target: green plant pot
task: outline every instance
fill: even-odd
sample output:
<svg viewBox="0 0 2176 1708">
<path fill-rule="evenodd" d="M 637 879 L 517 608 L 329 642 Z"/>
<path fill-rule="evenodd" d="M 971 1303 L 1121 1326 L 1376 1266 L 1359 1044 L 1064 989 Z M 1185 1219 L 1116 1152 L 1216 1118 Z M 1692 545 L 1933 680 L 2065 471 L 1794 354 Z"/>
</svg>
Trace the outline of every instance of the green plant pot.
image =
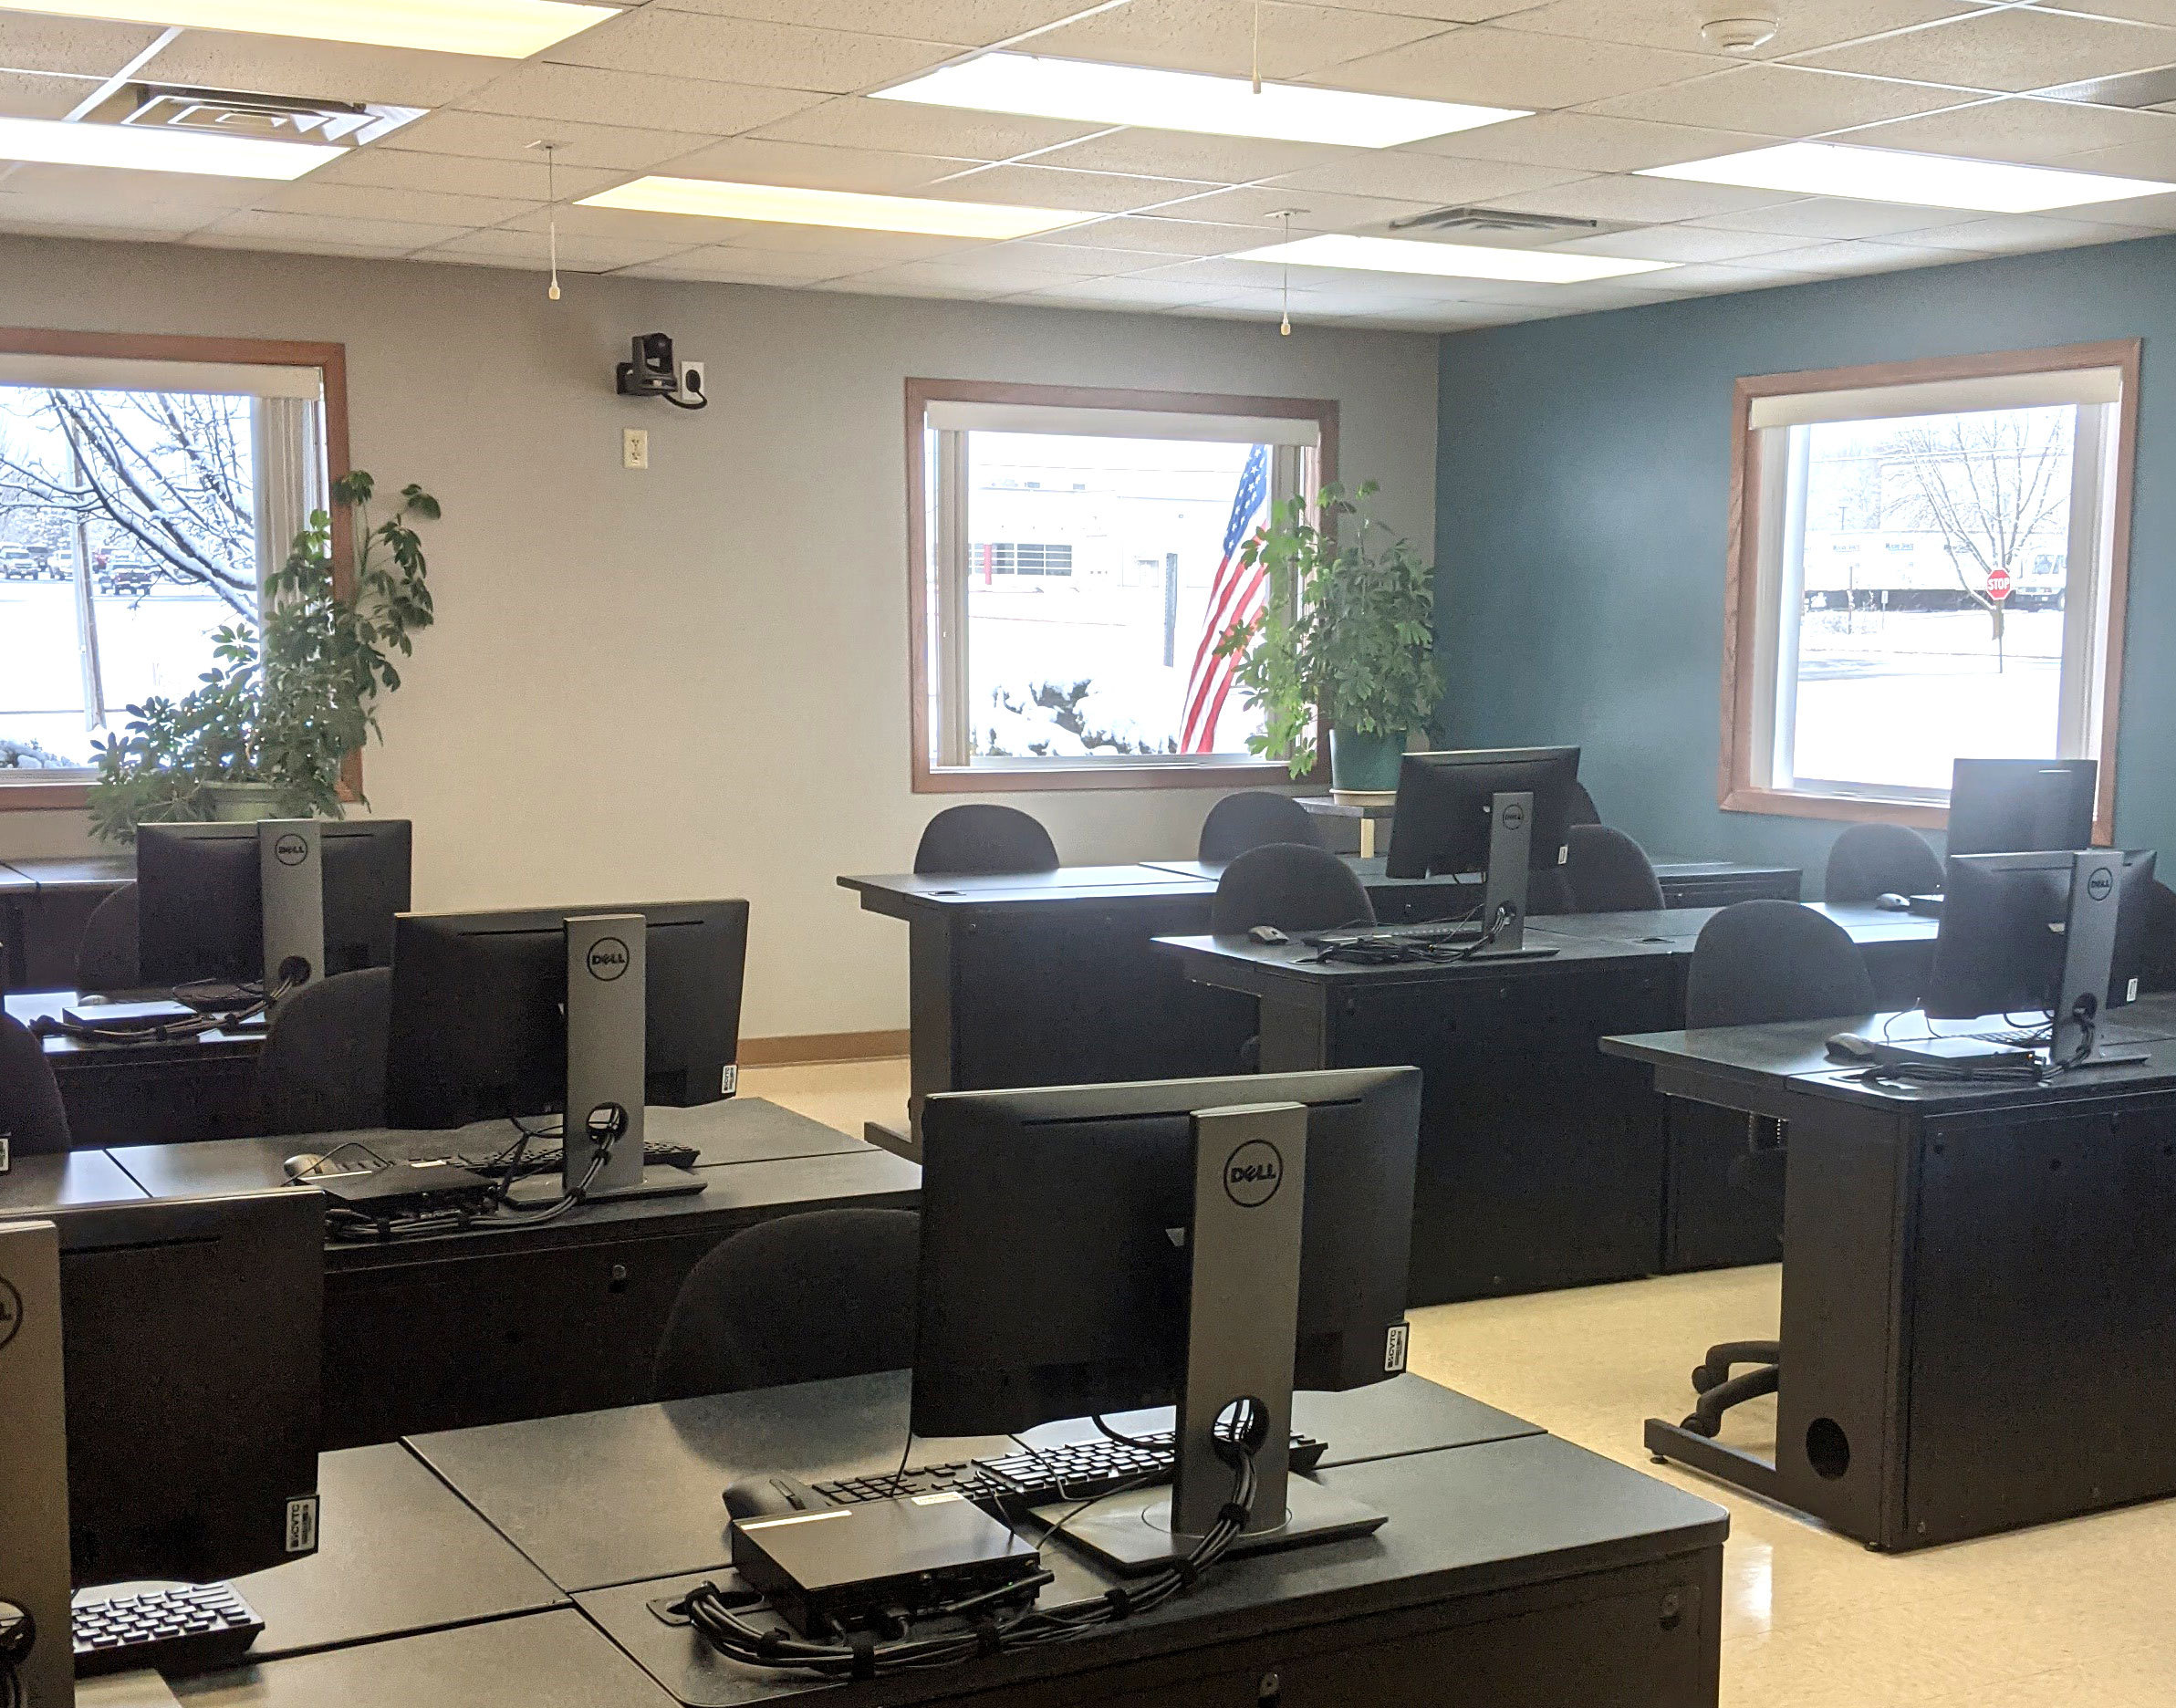
<svg viewBox="0 0 2176 1708">
<path fill-rule="evenodd" d="M 1331 771 L 1334 789 L 1360 792 L 1390 792 L 1397 788 L 1401 758 L 1406 747 L 1406 734 L 1364 734 L 1334 728 L 1330 731 Z"/>
<path fill-rule="evenodd" d="M 213 784 L 207 786 L 213 820 L 239 822 L 257 821 L 282 817 L 282 791 L 277 786 L 255 782 Z"/>
</svg>

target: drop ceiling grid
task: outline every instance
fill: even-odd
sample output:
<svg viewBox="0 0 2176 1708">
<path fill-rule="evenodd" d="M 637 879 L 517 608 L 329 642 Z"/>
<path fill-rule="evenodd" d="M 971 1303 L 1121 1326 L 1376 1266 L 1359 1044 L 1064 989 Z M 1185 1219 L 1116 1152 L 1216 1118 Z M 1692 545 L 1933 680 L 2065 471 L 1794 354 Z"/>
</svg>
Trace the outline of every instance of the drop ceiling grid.
<svg viewBox="0 0 2176 1708">
<path fill-rule="evenodd" d="M 1285 301 L 1279 269 L 1223 258 L 1272 238 L 1286 207 L 1296 231 L 1344 231 L 1459 202 L 1634 224 L 1618 237 L 1570 237 L 1565 247 L 1678 262 L 1675 270 L 1566 290 L 1299 268 L 1288 280 L 1295 313 L 1340 324 L 1460 326 L 2176 231 L 2176 194 L 2044 216 L 1986 216 L 1638 178 L 1638 170 L 1790 139 L 1820 137 L 2176 180 L 2176 114 L 2035 99 L 2031 91 L 2176 66 L 2176 0 L 2101 0 L 2061 7 L 2016 0 L 1787 0 L 1776 41 L 1742 59 L 1706 48 L 1682 0 L 1362 0 L 1264 5 L 1261 52 L 1267 75 L 1337 87 L 1532 109 L 1536 117 L 1381 151 L 1109 127 L 872 101 L 870 91 L 991 46 L 1244 76 L 1251 51 L 1252 0 L 650 0 L 523 63 L 186 29 L 149 62 L 145 78 L 432 107 L 429 116 L 295 183 L 260 184 L 38 166 L 0 167 L 0 229 L 540 268 L 549 215 L 537 140 L 557 141 L 562 270 L 1269 318 Z M 567 204 L 644 172 L 1076 207 L 1094 216 L 1077 228 L 1001 245 L 621 213 Z M 0 11 L 0 115 L 56 118 L 156 40 L 156 29 Z"/>
</svg>

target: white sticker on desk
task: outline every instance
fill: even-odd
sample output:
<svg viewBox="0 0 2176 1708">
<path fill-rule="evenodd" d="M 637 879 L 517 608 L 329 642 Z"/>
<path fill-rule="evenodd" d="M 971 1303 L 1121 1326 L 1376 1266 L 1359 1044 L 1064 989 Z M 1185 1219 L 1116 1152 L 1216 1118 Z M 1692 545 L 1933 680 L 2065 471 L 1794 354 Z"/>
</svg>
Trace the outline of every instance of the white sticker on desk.
<svg viewBox="0 0 2176 1708">
<path fill-rule="evenodd" d="M 737 1066 L 733 1063 L 723 1066 L 721 1077 L 721 1098 L 731 1098 L 736 1094 L 737 1085 Z"/>
<path fill-rule="evenodd" d="M 314 1494 L 291 1499 L 286 1503 L 286 1553 L 296 1554 L 315 1552 L 318 1545 L 320 1496 Z"/>
<path fill-rule="evenodd" d="M 1409 1325 L 1400 1321 L 1388 1329 L 1384 1369 L 1387 1373 L 1400 1373 L 1406 1370 L 1410 1330 Z"/>
</svg>

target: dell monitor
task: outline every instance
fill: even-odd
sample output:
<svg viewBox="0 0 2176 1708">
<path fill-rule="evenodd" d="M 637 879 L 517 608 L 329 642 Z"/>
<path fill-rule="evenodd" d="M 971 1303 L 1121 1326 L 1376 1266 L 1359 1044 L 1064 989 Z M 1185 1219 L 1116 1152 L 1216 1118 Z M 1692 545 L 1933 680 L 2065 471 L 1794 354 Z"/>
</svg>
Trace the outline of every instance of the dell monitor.
<svg viewBox="0 0 2176 1708">
<path fill-rule="evenodd" d="M 71 1571 L 77 1588 L 145 1578 L 203 1582 L 262 1570 L 317 1549 L 325 1199 L 314 1191 L 284 1189 L 217 1198 L 132 1202 L 39 1212 L 58 1226 Z"/>
<path fill-rule="evenodd" d="M 1484 924 L 1496 948 L 1514 952 L 1521 947 L 1531 872 L 1555 870 L 1566 861 L 1580 751 L 1568 747 L 1409 753 L 1402 759 L 1386 870 L 1390 878 L 1485 873 Z"/>
<path fill-rule="evenodd" d="M 2084 849 L 1953 857 L 1950 859 L 1943 910 L 1923 1007 L 1929 1017 L 1955 1019 L 2028 1012 L 2048 1014 L 2052 1024 L 2047 1060 L 2058 1067 L 2140 1059 L 2137 1054 L 2108 1049 L 2097 1024 L 2108 1010 L 2136 998 L 2155 870 L 2154 852 Z"/>
<path fill-rule="evenodd" d="M 245 982 L 265 979 L 266 992 L 334 974 L 390 964 L 395 915 L 410 907 L 411 826 L 404 818 L 153 824 L 139 826 L 136 854 L 141 976 L 149 984 L 176 986 L 198 981 Z"/>
<path fill-rule="evenodd" d="M 2054 760 L 1960 758 L 1954 761 L 1947 820 L 1946 849 L 1952 856 L 2085 849 L 2092 843 L 2098 763 L 2094 759 Z"/>
<path fill-rule="evenodd" d="M 1235 1401 L 1254 1399 L 1263 1413 L 1257 1504 L 1241 1548 L 1279 1546 L 1380 1524 L 1286 1473 L 1292 1389 L 1347 1390 L 1386 1380 L 1405 1368 L 1406 1302 L 1421 1092 L 1418 1068 L 1380 1068 L 932 1095 L 923 1111 L 922 1239 L 911 1425 L 918 1435 L 1014 1433 L 1046 1422 L 1177 1403 L 1177 1472 L 1171 1493 L 1113 1495 L 1065 1530 L 1121 1572 L 1154 1569 L 1185 1550 L 1231 1494 L 1231 1470 L 1216 1456 L 1211 1431 Z"/>
<path fill-rule="evenodd" d="M 565 1121 L 564 1172 L 569 1190 L 583 1182 L 599 1147 L 607 1153 L 585 1193 L 592 1199 L 647 1191 L 700 1190 L 684 1171 L 659 1171 L 648 1183 L 641 1172 L 643 1105 L 700 1105 L 732 1094 L 734 1084 L 749 907 L 744 900 L 437 915 L 403 914 L 396 926 L 387 1081 L 388 1121 L 402 1128 L 447 1128 L 482 1120 L 576 1113 Z M 585 1130 L 599 1109 L 610 1109 L 609 1130 L 586 1141 Z"/>
</svg>

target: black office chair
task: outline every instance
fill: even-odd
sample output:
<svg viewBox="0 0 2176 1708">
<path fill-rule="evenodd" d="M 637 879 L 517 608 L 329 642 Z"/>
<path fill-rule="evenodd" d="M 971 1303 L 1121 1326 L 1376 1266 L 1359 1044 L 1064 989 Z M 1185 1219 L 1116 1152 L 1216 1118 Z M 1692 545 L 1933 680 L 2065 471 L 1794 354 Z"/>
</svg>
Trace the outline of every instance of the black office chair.
<svg viewBox="0 0 2176 1708">
<path fill-rule="evenodd" d="M 1696 941 L 1687 980 L 1687 1026 L 1698 1028 L 1863 1016 L 1875 1007 L 1874 991 L 1860 952 L 1843 927 L 1800 903 L 1761 899 L 1728 906 L 1708 922 Z M 1681 1427 L 1703 1436 L 1715 1436 L 1725 1411 L 1748 1399 L 1777 1390 L 1784 1349 L 1777 1340 L 1750 1340 L 1713 1344 L 1691 1379 L 1699 1399 Z M 1786 1130 L 1782 1123 L 1748 1116 L 1746 1152 L 1731 1165 L 1730 1183 L 1752 1192 L 1781 1214 L 1786 1163 Z M 1754 1367 L 1740 1375 L 1732 1371 L 1741 1364 Z"/>
<path fill-rule="evenodd" d="M 353 1130 L 386 1125 L 386 1064 L 390 1016 L 391 972 L 375 968 L 328 976 L 305 986 L 278 1004 L 255 1069 L 258 1132 L 275 1135 Z"/>
<path fill-rule="evenodd" d="M 0 1134 L 5 1134 L 11 1157 L 66 1153 L 71 1142 L 68 1119 L 53 1071 L 45 1056 L 41 1040 L 14 1017 L 0 1013 Z"/>
<path fill-rule="evenodd" d="M 103 899 L 90 913 L 76 957 L 76 984 L 78 991 L 109 992 L 138 988 L 142 983 L 140 968 L 138 886 L 131 880 Z"/>
<path fill-rule="evenodd" d="M 1908 827 L 1885 823 L 1867 823 L 1851 826 L 1838 837 L 1829 851 L 1824 884 L 1824 900 L 1830 902 L 1868 902 L 1885 893 L 1909 895 L 1938 892 L 1944 887 L 1942 861 L 1921 835 Z"/>
<path fill-rule="evenodd" d="M 943 809 L 929 822 L 921 838 L 914 862 L 915 873 L 995 874 L 1044 872 L 1057 870 L 1061 861 L 1046 828 L 1030 815 L 1013 807 L 992 804 L 966 804 Z"/>
<path fill-rule="evenodd" d="M 1624 832 L 1596 823 L 1573 824 L 1567 834 L 1568 855 L 1563 874 L 1573 912 L 1587 913 L 1662 910 L 1666 902 L 1654 868 L 1639 843 Z"/>
<path fill-rule="evenodd" d="M 1574 827 L 1599 825 L 1603 822 L 1592 797 L 1583 782 L 1575 778 L 1571 786 L 1570 806 L 1567 822 Z"/>
<path fill-rule="evenodd" d="M 1314 819 L 1293 797 L 1270 790 L 1249 790 L 1224 797 L 1213 807 L 1202 828 L 1196 857 L 1204 863 L 1225 863 L 1255 848 L 1280 843 L 1319 847 L 1323 841 Z"/>
<path fill-rule="evenodd" d="M 915 1340 L 921 1216 L 911 1210 L 840 1209 L 791 1215 L 759 1224 L 727 1239 L 701 1260 L 684 1280 L 670 1314 L 653 1368 L 653 1399 L 666 1401 L 911 1368 Z"/>
<path fill-rule="evenodd" d="M 1376 922 L 1372 902 L 1357 875 L 1338 858 L 1317 845 L 1278 843 L 1249 849 L 1234 859 L 1223 871 L 1212 904 L 1211 929 L 1215 935 L 1242 935 L 1256 925 L 1269 925 L 1292 934 Z"/>
<path fill-rule="evenodd" d="M 2140 977 L 2141 994 L 2176 992 L 2176 890 L 2155 880 L 2149 888 L 2146 899 L 2146 917 L 2143 922 Z"/>
</svg>

